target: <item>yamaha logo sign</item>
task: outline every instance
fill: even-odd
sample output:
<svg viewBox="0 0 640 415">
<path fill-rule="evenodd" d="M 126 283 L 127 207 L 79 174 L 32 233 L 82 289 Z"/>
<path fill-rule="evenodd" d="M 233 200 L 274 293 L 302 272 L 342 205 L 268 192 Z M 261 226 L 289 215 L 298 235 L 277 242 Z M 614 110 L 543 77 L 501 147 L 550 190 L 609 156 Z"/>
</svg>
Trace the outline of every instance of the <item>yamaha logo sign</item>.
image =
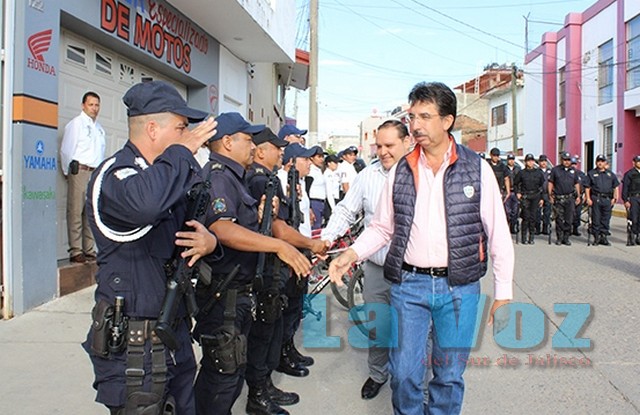
<svg viewBox="0 0 640 415">
<path fill-rule="evenodd" d="M 32 57 L 27 57 L 27 67 L 34 70 L 45 73 L 49 75 L 56 76 L 56 71 L 54 66 L 46 62 L 46 61 L 43 55 L 49 51 L 51 45 L 53 29 L 48 29 L 43 31 L 32 34 L 27 40 L 27 45 Z"/>
</svg>

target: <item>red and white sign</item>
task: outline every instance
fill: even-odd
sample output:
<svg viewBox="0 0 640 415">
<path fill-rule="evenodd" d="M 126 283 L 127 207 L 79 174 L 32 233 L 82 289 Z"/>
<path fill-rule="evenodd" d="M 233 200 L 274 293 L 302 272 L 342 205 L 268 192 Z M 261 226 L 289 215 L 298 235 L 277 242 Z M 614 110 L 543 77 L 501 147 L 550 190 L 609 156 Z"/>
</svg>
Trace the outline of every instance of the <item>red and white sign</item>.
<svg viewBox="0 0 640 415">
<path fill-rule="evenodd" d="M 27 45 L 32 57 L 27 59 L 27 67 L 31 69 L 51 75 L 56 76 L 55 67 L 47 63 L 43 55 L 45 53 L 49 51 L 51 45 L 53 29 L 48 29 L 33 34 L 27 38 Z"/>
</svg>

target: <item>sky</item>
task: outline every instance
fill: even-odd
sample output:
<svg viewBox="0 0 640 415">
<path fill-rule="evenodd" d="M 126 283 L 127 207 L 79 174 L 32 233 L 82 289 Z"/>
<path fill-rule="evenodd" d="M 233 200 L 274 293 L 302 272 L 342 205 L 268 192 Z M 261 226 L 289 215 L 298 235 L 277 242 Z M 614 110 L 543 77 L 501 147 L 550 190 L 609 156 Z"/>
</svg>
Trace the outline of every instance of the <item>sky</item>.
<svg viewBox="0 0 640 415">
<path fill-rule="evenodd" d="M 583 12 L 597 0 L 319 0 L 319 10 L 318 126 L 320 138 L 332 135 L 359 135 L 359 123 L 373 113 L 385 115 L 394 108 L 407 102 L 407 95 L 415 84 L 422 81 L 441 81 L 452 88 L 479 75 L 486 65 L 493 63 L 524 66 L 525 49 L 525 27 L 528 19 L 528 46 L 531 51 L 539 45 L 543 33 L 562 29 L 567 12 Z M 308 128 L 309 92 L 290 89 L 287 96 L 287 115 L 297 119 L 298 128 Z M 308 26 L 309 0 L 297 0 L 297 47 L 308 51 Z"/>
</svg>

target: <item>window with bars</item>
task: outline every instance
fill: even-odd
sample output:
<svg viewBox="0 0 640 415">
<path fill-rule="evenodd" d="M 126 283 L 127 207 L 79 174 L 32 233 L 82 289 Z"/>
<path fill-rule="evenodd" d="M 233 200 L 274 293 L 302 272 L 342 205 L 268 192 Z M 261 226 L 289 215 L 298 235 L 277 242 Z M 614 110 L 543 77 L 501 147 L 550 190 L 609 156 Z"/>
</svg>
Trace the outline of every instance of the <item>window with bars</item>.
<svg viewBox="0 0 640 415">
<path fill-rule="evenodd" d="M 610 40 L 598 47 L 598 82 L 599 92 L 598 97 L 600 105 L 611 102 L 613 97 L 613 80 L 614 76 L 613 63 L 613 41 Z"/>
<path fill-rule="evenodd" d="M 627 63 L 626 67 L 627 71 L 626 82 L 626 89 L 628 90 L 640 86 L 640 14 L 632 19 L 627 24 Z"/>
<path fill-rule="evenodd" d="M 95 68 L 97 72 L 110 76 L 112 75 L 112 58 L 109 56 L 100 52 L 95 52 Z"/>
<path fill-rule="evenodd" d="M 86 48 L 80 46 L 68 44 L 66 50 L 66 58 L 67 60 L 86 67 Z"/>
<path fill-rule="evenodd" d="M 507 123 L 506 122 L 506 115 L 507 107 L 506 109 L 507 104 L 502 104 L 502 105 L 495 107 L 494 106 L 491 110 L 491 126 L 495 126 L 499 125 Z"/>
</svg>

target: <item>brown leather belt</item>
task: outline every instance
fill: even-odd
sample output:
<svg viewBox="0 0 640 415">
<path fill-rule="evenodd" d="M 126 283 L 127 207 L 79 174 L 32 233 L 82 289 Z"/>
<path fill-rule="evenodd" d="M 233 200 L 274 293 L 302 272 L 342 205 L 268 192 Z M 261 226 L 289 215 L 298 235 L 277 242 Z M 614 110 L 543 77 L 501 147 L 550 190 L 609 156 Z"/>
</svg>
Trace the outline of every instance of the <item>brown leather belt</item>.
<svg viewBox="0 0 640 415">
<path fill-rule="evenodd" d="M 83 164 L 79 164 L 79 166 L 78 166 L 80 170 L 93 171 L 96 169 L 93 167 L 88 166 Z"/>
<path fill-rule="evenodd" d="M 411 265 L 403 261 L 402 268 L 403 270 L 420 274 L 430 275 L 434 277 L 448 277 L 448 267 L 430 267 L 424 268 Z"/>
</svg>

